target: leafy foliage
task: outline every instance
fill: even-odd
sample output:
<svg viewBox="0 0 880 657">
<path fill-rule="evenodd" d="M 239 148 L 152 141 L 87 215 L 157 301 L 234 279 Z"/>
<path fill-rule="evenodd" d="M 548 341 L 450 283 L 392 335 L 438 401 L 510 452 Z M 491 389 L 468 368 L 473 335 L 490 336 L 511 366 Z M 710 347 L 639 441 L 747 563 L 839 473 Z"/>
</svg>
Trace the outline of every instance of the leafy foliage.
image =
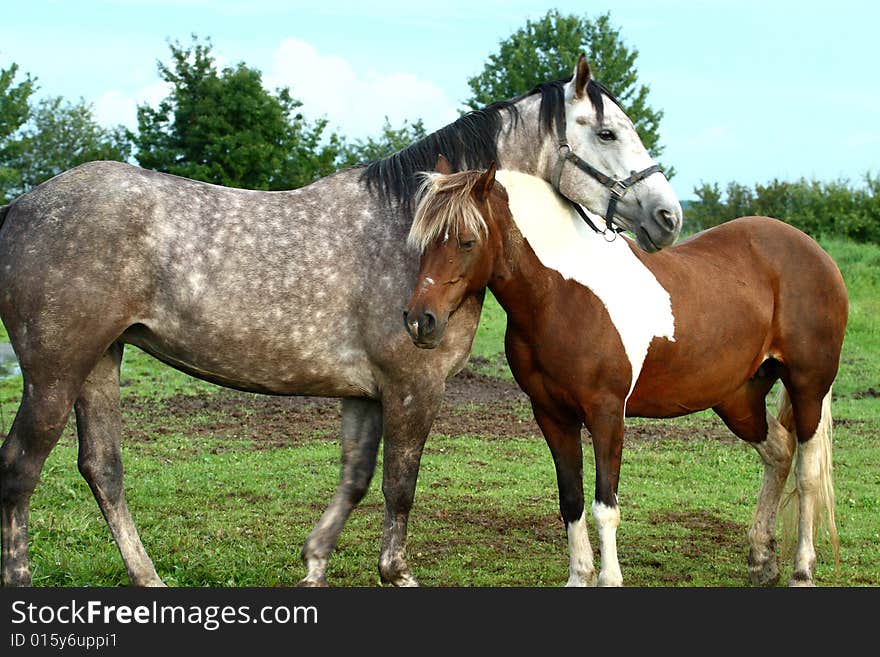
<svg viewBox="0 0 880 657">
<path fill-rule="evenodd" d="M 29 100 L 35 89 L 35 80 L 27 76 L 23 82 L 13 85 L 18 69 L 15 63 L 8 69 L 0 70 L 0 195 L 6 197 L 10 196 L 9 192 L 16 184 L 19 178 L 19 172 L 13 165 L 14 160 L 19 157 L 23 149 L 23 145 L 17 134 L 28 118 L 30 111 Z"/>
<path fill-rule="evenodd" d="M 319 120 L 312 125 L 296 110 L 301 106 L 286 87 L 270 94 L 263 88 L 260 72 L 241 63 L 218 70 L 209 43 L 203 44 L 195 36 L 189 49 L 172 43 L 172 66 L 159 63 L 159 75 L 172 86 L 171 92 L 155 109 L 147 105 L 138 106 L 138 134 L 132 136 L 137 149 L 137 160 L 141 166 L 226 186 L 274 190 L 300 187 L 334 171 L 340 145 L 337 137 L 331 136 L 327 143 L 321 142 L 327 121 Z"/>
<path fill-rule="evenodd" d="M 27 75 L 24 81 L 12 86 L 18 67 L 14 64 L 0 73 L 0 194 L 5 202 L 65 170 L 88 161 L 100 159 L 126 160 L 130 154 L 130 145 L 126 132 L 120 127 L 109 129 L 99 126 L 94 119 L 91 106 L 82 101 L 71 103 L 60 97 L 45 98 L 35 103 L 31 101 L 36 89 L 36 81 Z"/>
<path fill-rule="evenodd" d="M 750 215 L 767 215 L 786 221 L 814 237 L 833 236 L 848 237 L 858 241 L 880 243 L 880 180 L 869 173 L 865 177 L 865 186 L 855 187 L 845 181 L 821 182 L 802 178 L 794 183 L 775 179 L 766 185 L 757 184 L 753 188 L 734 182 L 729 183 L 724 195 L 717 183 L 711 184 L 705 183 L 694 190 L 698 200 L 689 204 L 685 211 L 686 231 L 691 232 L 714 226 L 736 217 Z"/>
<path fill-rule="evenodd" d="M 528 91 L 541 82 L 569 77 L 580 52 L 585 53 L 596 78 L 614 93 L 634 123 L 644 144 L 653 157 L 659 157 L 664 148 L 660 145 L 659 126 L 663 112 L 650 107 L 648 103 L 649 87 L 639 83 L 635 64 L 639 50 L 625 46 L 620 36 L 620 30 L 613 27 L 608 12 L 594 19 L 562 14 L 555 8 L 537 21 L 527 21 L 526 25 L 501 42 L 498 51 L 490 56 L 481 73 L 467 80 L 473 94 L 465 103 L 474 110 L 496 101 L 517 96 Z M 667 177 L 671 177 L 673 171 L 664 167 Z"/>
<path fill-rule="evenodd" d="M 71 103 L 58 96 L 41 100 L 33 110 L 29 126 L 23 137 L 25 148 L 19 159 L 21 174 L 21 184 L 20 193 L 68 169 L 83 163 L 96 160 L 111 160 L 126 161 L 130 155 L 131 146 L 124 128 L 120 126 L 109 130 L 100 126 L 94 120 L 91 107 L 84 102 Z"/>
<path fill-rule="evenodd" d="M 340 166 L 348 166 L 365 163 L 385 157 L 394 153 L 425 137 L 426 133 L 424 128 L 423 121 L 419 119 L 412 123 L 405 121 L 403 127 L 394 130 L 386 116 L 380 136 L 376 138 L 371 137 L 364 140 L 358 140 L 352 144 L 347 144 L 342 147 L 340 157 Z"/>
</svg>

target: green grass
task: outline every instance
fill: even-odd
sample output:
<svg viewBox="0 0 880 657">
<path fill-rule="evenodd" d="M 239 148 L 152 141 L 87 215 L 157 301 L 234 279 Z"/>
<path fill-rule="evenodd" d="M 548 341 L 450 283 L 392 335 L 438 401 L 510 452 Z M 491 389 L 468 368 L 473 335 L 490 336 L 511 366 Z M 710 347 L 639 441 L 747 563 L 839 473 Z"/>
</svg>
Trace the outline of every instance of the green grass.
<svg viewBox="0 0 880 657">
<path fill-rule="evenodd" d="M 163 419 L 163 432 L 150 432 L 157 418 L 126 417 L 126 432 L 140 438 L 123 440 L 128 501 L 145 545 L 167 583 L 179 586 L 287 586 L 303 577 L 298 550 L 332 494 L 337 481 L 340 453 L 333 437 L 318 436 L 289 447 L 266 449 L 247 440 L 222 443 L 220 438 L 191 437 L 192 424 L 206 418 Z M 498 440 L 478 436 L 433 434 L 425 450 L 409 532 L 410 564 L 422 584 L 438 586 L 560 586 L 567 579 L 567 543 L 558 512 L 555 476 L 550 455 L 541 437 Z M 748 445 L 703 439 L 715 416 L 705 413 L 663 423 L 677 428 L 677 439 L 626 444 L 620 486 L 622 522 L 617 536 L 625 584 L 633 586 L 747 586 L 747 535 L 761 478 L 759 458 Z M 851 298 L 850 320 L 835 395 L 835 479 L 842 562 L 835 568 L 827 540 L 818 537 L 817 583 L 827 586 L 880 586 L 880 475 L 876 466 L 880 445 L 880 402 L 866 391 L 880 388 L 880 247 L 836 240 L 823 243 L 843 270 Z M 31 529 L 33 580 L 37 586 L 118 585 L 128 583 L 121 560 L 89 489 L 76 470 L 75 430 L 71 422 L 49 459 L 32 502 Z M 377 563 L 383 516 L 383 503 L 378 475 L 341 535 L 327 575 L 334 585 L 371 586 L 378 584 Z M 123 364 L 123 395 L 150 400 L 180 394 L 214 395 L 216 388 L 179 374 L 130 347 Z M 489 296 L 473 350 L 481 367 L 510 376 L 500 352 L 506 318 Z M 0 380 L 0 434 L 9 429 L 21 392 L 21 377 Z M 585 449 L 585 490 L 592 491 L 592 452 Z M 782 563 L 783 581 L 791 573 L 788 559 Z M 654 420 L 631 420 L 651 426 Z"/>
</svg>

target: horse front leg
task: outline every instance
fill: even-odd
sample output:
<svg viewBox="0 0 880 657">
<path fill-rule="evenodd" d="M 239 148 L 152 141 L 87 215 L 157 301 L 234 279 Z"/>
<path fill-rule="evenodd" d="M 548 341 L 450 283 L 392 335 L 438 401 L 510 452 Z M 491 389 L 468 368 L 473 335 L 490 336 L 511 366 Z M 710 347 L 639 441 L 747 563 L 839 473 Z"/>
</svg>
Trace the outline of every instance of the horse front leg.
<svg viewBox="0 0 880 657">
<path fill-rule="evenodd" d="M 379 569 L 382 581 L 397 586 L 419 586 L 409 568 L 406 558 L 406 543 L 408 516 L 413 503 L 421 455 L 429 432 L 440 405 L 445 386 L 443 382 L 432 388 L 429 381 L 422 381 L 418 389 L 407 385 L 389 386 L 383 392 L 384 449 L 383 454 L 383 481 L 382 488 L 385 499 L 385 515 Z"/>
<path fill-rule="evenodd" d="M 596 586 L 596 576 L 592 548 L 589 538 L 584 513 L 584 502 L 582 478 L 582 468 L 581 423 L 579 419 L 572 418 L 564 419 L 555 414 L 533 404 L 533 413 L 550 449 L 556 469 L 560 511 L 567 533 L 570 563 L 567 587 Z"/>
<path fill-rule="evenodd" d="M 594 449 L 596 473 L 595 496 L 592 506 L 593 517 L 596 523 L 599 540 L 601 569 L 598 582 L 599 586 L 622 586 L 623 581 L 617 554 L 616 533 L 620 520 L 620 514 L 617 495 L 621 461 L 624 429 L 622 404 L 612 407 L 592 410 L 587 413 L 588 427 L 592 435 Z"/>
<path fill-rule="evenodd" d="M 304 543 L 301 554 L 307 574 L 297 585 L 315 587 L 326 586 L 326 571 L 330 555 L 334 549 L 339 536 L 351 512 L 367 492 L 375 467 L 378 449 L 382 432 L 382 404 L 376 400 L 356 398 L 344 398 L 342 402 L 342 421 L 341 434 L 342 462 L 340 480 L 335 495 Z"/>
</svg>

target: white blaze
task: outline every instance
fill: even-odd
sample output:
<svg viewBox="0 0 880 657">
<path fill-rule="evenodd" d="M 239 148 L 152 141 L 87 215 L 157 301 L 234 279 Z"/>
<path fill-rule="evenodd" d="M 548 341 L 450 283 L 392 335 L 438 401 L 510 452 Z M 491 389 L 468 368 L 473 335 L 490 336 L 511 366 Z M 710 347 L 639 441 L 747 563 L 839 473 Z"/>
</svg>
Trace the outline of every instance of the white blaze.
<svg viewBox="0 0 880 657">
<path fill-rule="evenodd" d="M 654 337 L 663 337 L 674 342 L 674 320 L 669 293 L 662 287 L 653 274 L 631 251 L 623 235 L 610 242 L 587 226 L 569 203 L 555 192 L 545 180 L 505 169 L 495 175 L 508 191 L 510 207 L 515 223 L 543 265 L 559 272 L 564 278 L 573 280 L 588 288 L 602 301 L 621 340 L 632 369 L 631 394 Z M 603 225 L 602 219 L 594 217 L 594 224 Z M 587 326 L 582 330 L 589 331 L 596 328 Z"/>
</svg>

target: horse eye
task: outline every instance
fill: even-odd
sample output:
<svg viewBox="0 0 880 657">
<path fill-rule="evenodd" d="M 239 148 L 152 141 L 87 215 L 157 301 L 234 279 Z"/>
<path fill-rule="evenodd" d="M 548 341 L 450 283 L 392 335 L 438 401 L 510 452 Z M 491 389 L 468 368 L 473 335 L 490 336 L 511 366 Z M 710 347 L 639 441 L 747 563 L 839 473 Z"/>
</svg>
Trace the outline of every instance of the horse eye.
<svg viewBox="0 0 880 657">
<path fill-rule="evenodd" d="M 614 132 L 608 129 L 602 129 L 597 133 L 599 138 L 603 141 L 607 141 L 608 142 L 616 140 L 616 136 Z"/>
<path fill-rule="evenodd" d="M 459 249 L 463 251 L 470 251 L 473 247 L 475 243 L 475 239 L 470 239 L 472 240 L 459 241 Z"/>
</svg>

